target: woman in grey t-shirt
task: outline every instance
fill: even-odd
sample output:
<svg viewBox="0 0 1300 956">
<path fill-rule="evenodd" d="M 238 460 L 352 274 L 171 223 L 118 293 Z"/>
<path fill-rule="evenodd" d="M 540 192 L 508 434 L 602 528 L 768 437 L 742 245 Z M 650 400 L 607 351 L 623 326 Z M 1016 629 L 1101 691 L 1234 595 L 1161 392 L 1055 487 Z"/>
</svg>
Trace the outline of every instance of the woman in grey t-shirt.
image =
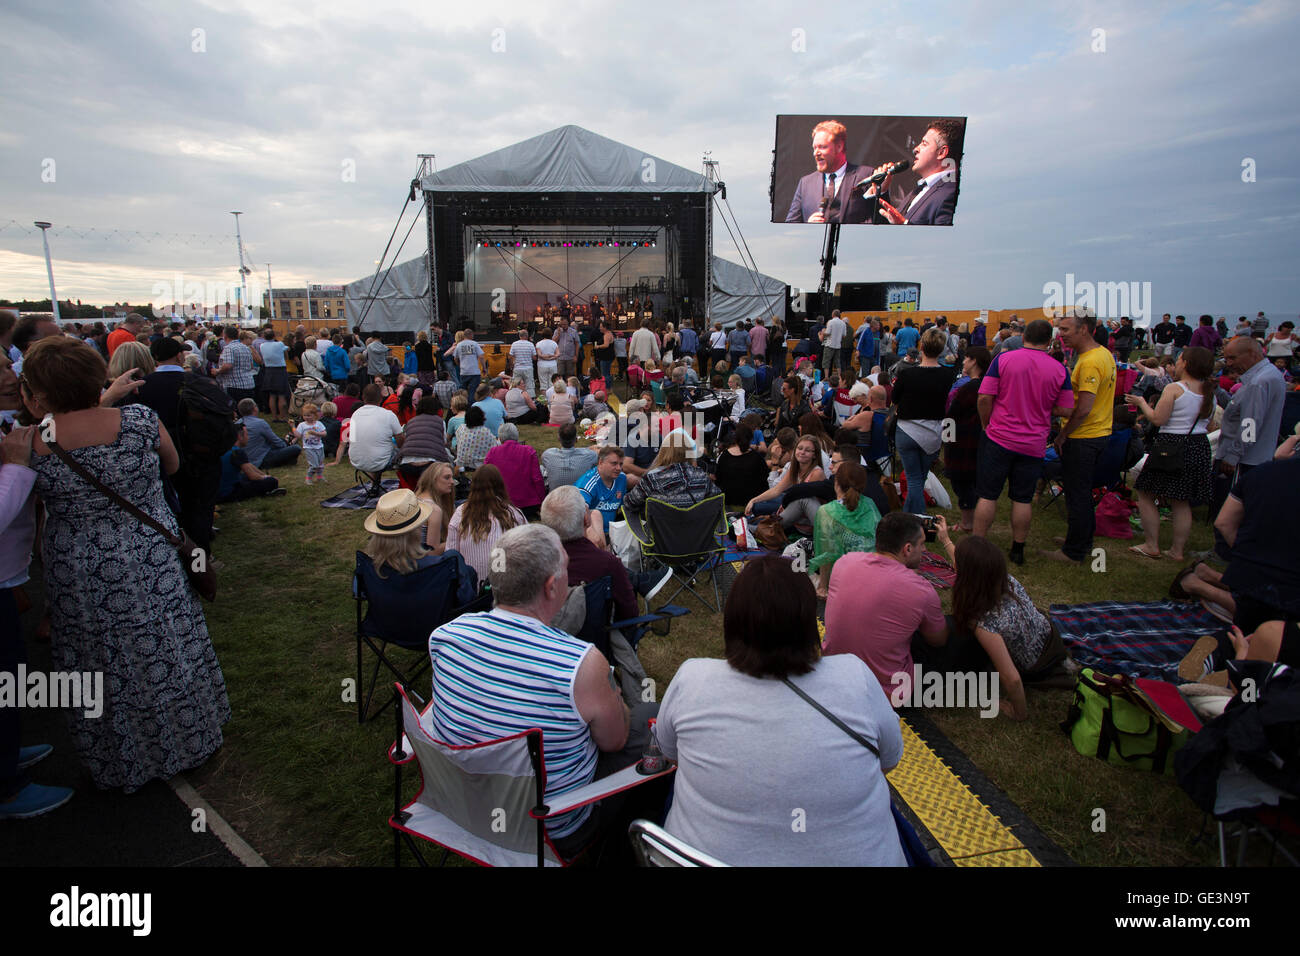
<svg viewBox="0 0 1300 956">
<path fill-rule="evenodd" d="M 671 683 L 659 713 L 656 734 L 664 754 L 677 762 L 674 802 L 665 825 L 668 832 L 727 864 L 755 866 L 905 866 L 906 862 L 892 815 L 884 771 L 894 768 L 904 753 L 899 721 L 875 676 L 856 655 L 821 657 L 816 618 L 816 600 L 811 580 L 778 556 L 748 562 L 731 589 L 724 613 L 725 660 L 694 659 L 684 662 Z M 879 757 L 836 726 L 785 682 L 785 678 L 873 744 Z"/>
</svg>

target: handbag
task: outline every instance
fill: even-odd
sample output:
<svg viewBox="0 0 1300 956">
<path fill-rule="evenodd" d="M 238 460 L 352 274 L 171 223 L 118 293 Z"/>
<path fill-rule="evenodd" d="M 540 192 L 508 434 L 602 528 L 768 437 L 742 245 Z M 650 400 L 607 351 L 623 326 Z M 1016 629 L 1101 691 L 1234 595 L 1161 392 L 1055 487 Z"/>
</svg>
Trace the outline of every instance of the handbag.
<svg viewBox="0 0 1300 956">
<path fill-rule="evenodd" d="M 788 538 L 786 534 L 780 517 L 772 514 L 749 526 L 754 540 L 763 547 L 773 550 L 782 550 L 788 543 Z"/>
<path fill-rule="evenodd" d="M 935 862 L 926 850 L 911 824 L 894 803 L 891 796 L 890 807 L 905 859 L 909 867 L 935 867 Z M 873 743 L 853 729 L 787 678 L 782 678 L 783 682 L 801 698 L 859 744 L 868 750 L 879 760 L 880 756 L 878 749 Z"/>
<path fill-rule="evenodd" d="M 174 534 L 158 521 L 108 487 L 72 458 L 70 454 L 53 441 L 46 441 L 46 446 L 74 472 L 111 501 L 142 523 L 161 534 L 175 549 L 190 582 L 198 593 L 207 601 L 214 601 L 216 594 L 216 574 L 208 554 L 191 539 L 182 528 L 179 535 Z"/>
<path fill-rule="evenodd" d="M 1187 433 L 1167 436 L 1163 433 L 1158 434 L 1149 452 L 1144 469 L 1153 473 L 1163 475 L 1173 475 L 1181 473 L 1185 467 L 1186 443 L 1185 439 L 1191 435 L 1199 421 L 1195 415 Z"/>
</svg>

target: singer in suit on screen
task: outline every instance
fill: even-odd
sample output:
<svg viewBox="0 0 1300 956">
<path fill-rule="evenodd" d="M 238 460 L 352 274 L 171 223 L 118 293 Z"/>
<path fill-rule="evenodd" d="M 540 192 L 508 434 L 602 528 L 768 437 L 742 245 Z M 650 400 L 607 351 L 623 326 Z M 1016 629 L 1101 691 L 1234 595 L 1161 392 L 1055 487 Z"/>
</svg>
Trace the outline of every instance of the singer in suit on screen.
<svg viewBox="0 0 1300 956">
<path fill-rule="evenodd" d="M 846 153 L 846 127 L 837 121 L 827 120 L 814 127 L 812 142 L 816 171 L 801 178 L 795 192 L 785 222 L 829 223 L 862 223 L 867 221 L 870 206 L 862 197 L 859 184 L 871 174 L 868 167 L 848 163 Z"/>
<path fill-rule="evenodd" d="M 964 125 L 961 121 L 944 119 L 933 121 L 913 151 L 912 172 L 920 181 L 897 208 L 882 197 L 880 201 L 880 210 L 887 223 L 911 225 L 952 225 L 958 194 L 958 179 L 964 136 Z M 888 193 L 892 177 L 886 177 L 882 184 L 884 193 Z M 872 195 L 876 187 L 872 186 L 867 193 Z M 876 172 L 886 170 L 883 165 Z"/>
</svg>

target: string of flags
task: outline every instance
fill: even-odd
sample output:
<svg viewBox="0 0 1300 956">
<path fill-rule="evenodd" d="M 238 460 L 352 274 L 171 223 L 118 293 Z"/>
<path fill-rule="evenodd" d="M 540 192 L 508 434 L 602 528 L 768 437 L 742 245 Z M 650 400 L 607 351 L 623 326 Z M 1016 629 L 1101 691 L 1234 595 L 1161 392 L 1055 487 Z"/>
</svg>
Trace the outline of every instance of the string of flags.
<svg viewBox="0 0 1300 956">
<path fill-rule="evenodd" d="M 189 245 L 210 246 L 229 242 L 235 237 L 215 234 L 154 232 L 137 230 L 113 229 L 67 225 L 57 225 L 47 230 L 54 236 L 69 235 L 84 239 L 98 239 L 128 243 L 137 242 L 163 242 Z M 25 223 L 12 219 L 0 220 L 0 235 L 9 234 L 38 235 L 40 230 L 30 223 Z"/>
</svg>

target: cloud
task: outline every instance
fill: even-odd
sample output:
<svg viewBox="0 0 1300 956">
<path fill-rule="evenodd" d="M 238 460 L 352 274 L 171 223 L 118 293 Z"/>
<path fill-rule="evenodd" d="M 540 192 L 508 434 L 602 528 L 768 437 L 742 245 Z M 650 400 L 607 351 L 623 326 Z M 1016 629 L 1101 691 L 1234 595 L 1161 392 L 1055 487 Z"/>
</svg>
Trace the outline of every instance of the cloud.
<svg viewBox="0 0 1300 956">
<path fill-rule="evenodd" d="M 695 170 L 705 149 L 718 160 L 733 209 L 761 270 L 805 289 L 818 285 L 821 231 L 769 223 L 768 188 L 775 112 L 969 115 L 961 207 L 953 230 L 845 229 L 835 281 L 896 278 L 922 281 L 924 305 L 1021 307 L 1067 271 L 1100 279 L 1153 278 L 1174 297 L 1168 311 L 1240 311 L 1259 285 L 1272 298 L 1253 307 L 1294 312 L 1297 287 L 1275 281 L 1300 243 L 1291 167 L 1300 142 L 1291 65 L 1300 31 L 1288 3 L 1225 4 L 1217 8 L 1103 3 L 882 5 L 868 15 L 852 3 L 805 9 L 764 1 L 737 10 L 678 2 L 650 5 L 538 2 L 501 12 L 484 6 L 329 0 L 307 6 L 224 0 L 185 5 L 149 2 L 125 6 L 16 0 L 0 12 L 0 45 L 12 94 L 0 104 L 0 210 L 17 223 L 51 219 L 57 278 L 78 298 L 128 299 L 148 277 L 181 272 L 234 278 L 238 260 L 228 210 L 242 209 L 246 250 L 260 273 L 268 261 L 294 281 L 341 282 L 369 274 L 397 217 L 420 152 L 434 152 L 441 169 L 570 122 Z M 0 222 L 5 297 L 46 294 L 39 240 Z M 1224 273 L 1220 233 L 1243 247 Z M 423 252 L 423 228 L 417 226 L 401 258 Z M 1258 182 L 1240 181 L 1242 158 L 1257 160 Z M 718 220 L 717 253 L 738 261 Z M 1092 30 L 1106 30 L 1106 53 L 1092 52 Z M 56 182 L 41 180 L 46 158 L 57 161 Z M 198 29 L 206 52 L 193 52 Z"/>
</svg>

